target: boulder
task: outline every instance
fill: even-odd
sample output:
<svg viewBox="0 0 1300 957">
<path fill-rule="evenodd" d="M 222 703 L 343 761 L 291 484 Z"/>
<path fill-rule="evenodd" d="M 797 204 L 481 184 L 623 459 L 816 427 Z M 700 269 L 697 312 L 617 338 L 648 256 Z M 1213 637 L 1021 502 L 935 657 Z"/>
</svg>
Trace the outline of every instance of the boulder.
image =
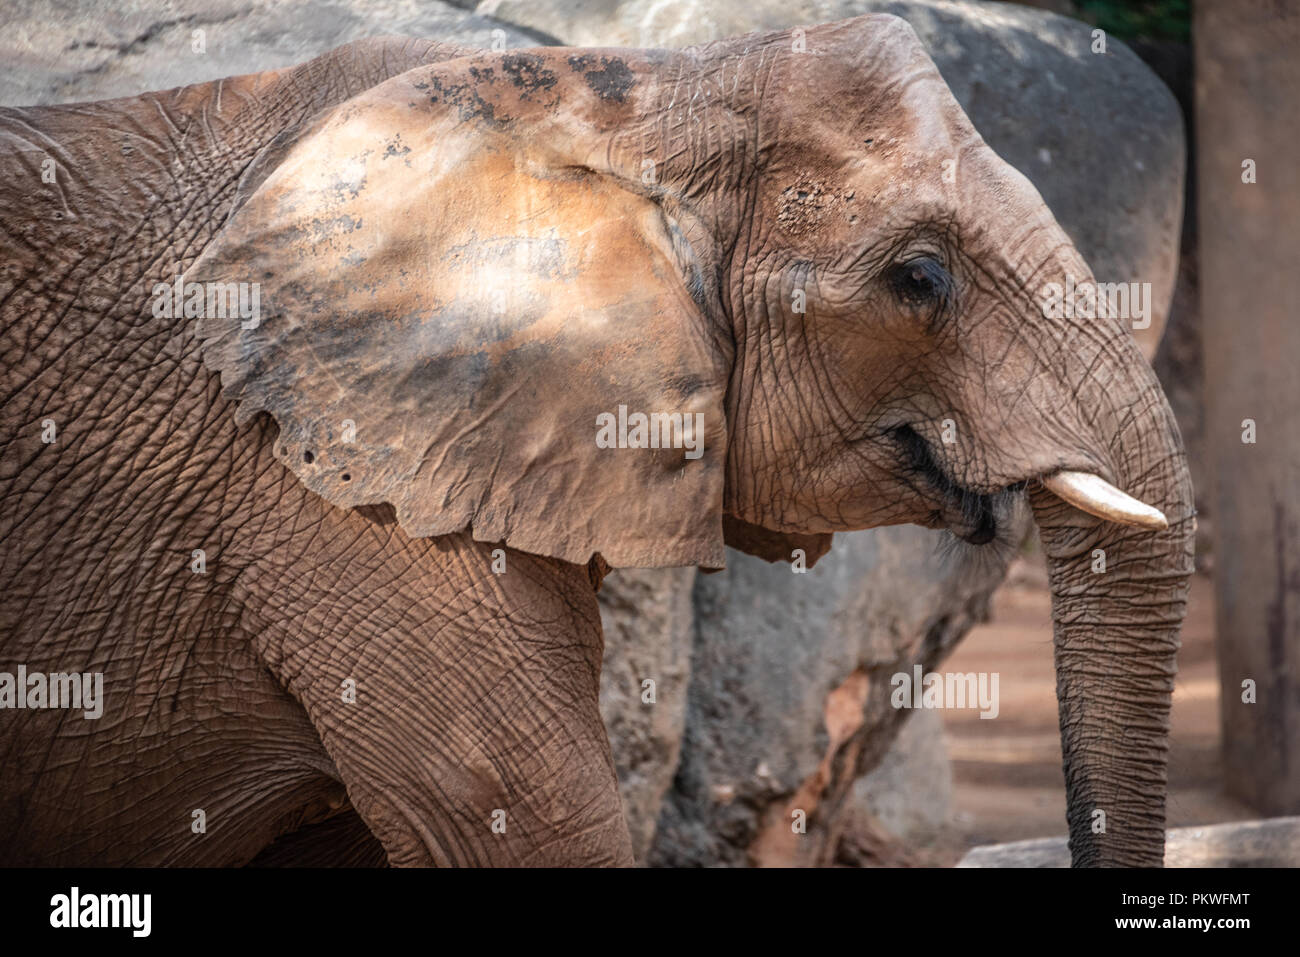
<svg viewBox="0 0 1300 957">
<path fill-rule="evenodd" d="M 989 145 L 1033 182 L 1092 268 L 1098 281 L 1151 283 L 1151 327 L 1134 332 L 1149 360 L 1154 354 L 1168 313 L 1177 273 L 1185 162 L 1185 140 L 1179 104 L 1165 85 L 1125 44 L 1105 36 L 1105 52 L 1094 52 L 1093 27 L 1052 13 L 1004 3 L 961 3 L 944 0 L 508 0 L 483 0 L 477 10 L 551 34 L 569 45 L 679 47 L 752 31 L 786 29 L 881 11 L 902 17 L 912 25 L 959 102 Z"/>
<path fill-rule="evenodd" d="M 854 833 L 852 825 L 888 817 L 887 801 L 869 809 L 872 789 L 855 790 L 855 782 L 883 759 L 911 710 L 891 706 L 892 677 L 919 664 L 926 672 L 936 669 L 958 640 L 986 614 L 988 597 L 1004 575 L 1010 550 L 950 548 L 946 533 L 905 526 L 837 536 L 834 549 L 807 573 L 728 550 L 726 570 L 695 581 L 695 635 L 681 756 L 673 788 L 665 800 L 648 862 L 659 865 L 821 865 L 838 861 L 844 841 L 876 843 L 876 835 Z M 920 748 L 899 751 L 891 775 L 897 785 L 919 788 L 938 803 L 927 813 L 946 821 L 947 803 L 942 787 L 925 787 L 925 772 L 898 771 L 927 752 Z M 1020 514 L 1012 542 L 1027 528 L 1027 514 Z M 942 737 L 937 721 L 928 733 Z"/>
<path fill-rule="evenodd" d="M 661 806 L 675 773 L 684 726 L 693 629 L 691 597 L 695 568 L 648 569 L 619 569 L 606 575 L 599 596 L 605 646 L 600 693 L 601 713 L 610 736 L 625 811 L 637 860 L 643 860 L 650 847 Z"/>
<path fill-rule="evenodd" d="M 507 25 L 435 0 L 373 0 L 364 4 L 345 0 L 119 0 L 109 6 L 91 0 L 7 0 L 4 31 L 0 36 L 0 55 L 7 67 L 0 74 L 0 105 L 27 106 L 115 98 L 297 64 L 355 39 L 385 35 L 428 37 L 473 47 L 528 47 L 555 41 L 527 28 Z"/>
<path fill-rule="evenodd" d="M 903 723 L 897 738 L 878 765 L 854 783 L 850 807 L 869 809 L 881 829 L 907 846 L 926 846 L 945 836 L 952 815 L 953 775 L 942 718 L 937 710 L 921 710 L 910 715 Z"/>
</svg>

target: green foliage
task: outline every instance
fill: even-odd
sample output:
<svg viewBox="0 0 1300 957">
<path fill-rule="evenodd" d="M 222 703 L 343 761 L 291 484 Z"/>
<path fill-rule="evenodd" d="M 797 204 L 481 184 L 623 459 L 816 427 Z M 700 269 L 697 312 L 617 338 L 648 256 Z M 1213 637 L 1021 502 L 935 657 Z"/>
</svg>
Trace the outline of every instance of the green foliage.
<svg viewBox="0 0 1300 957">
<path fill-rule="evenodd" d="M 1076 0 L 1080 14 L 1108 33 L 1126 41 L 1138 38 L 1187 42 L 1190 36 L 1190 0 Z"/>
</svg>

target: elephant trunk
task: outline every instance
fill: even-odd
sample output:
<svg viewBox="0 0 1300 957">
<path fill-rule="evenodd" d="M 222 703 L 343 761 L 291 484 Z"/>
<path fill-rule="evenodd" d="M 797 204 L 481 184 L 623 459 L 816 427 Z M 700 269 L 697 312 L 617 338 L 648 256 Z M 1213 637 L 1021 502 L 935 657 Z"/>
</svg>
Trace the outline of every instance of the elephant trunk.
<svg viewBox="0 0 1300 957">
<path fill-rule="evenodd" d="M 1069 504 L 1072 483 L 1043 482 L 1030 496 L 1048 562 L 1053 604 L 1055 662 L 1072 860 L 1075 866 L 1161 866 L 1164 852 L 1166 773 L 1171 698 L 1192 561 L 1195 520 L 1191 486 L 1177 425 L 1154 376 L 1125 333 L 1112 342 L 1119 372 L 1098 378 L 1109 383 L 1088 416 L 1110 439 L 1097 452 L 1112 465 L 1114 484 L 1142 503 L 1149 503 L 1165 513 L 1159 521 L 1117 523 Z"/>
</svg>

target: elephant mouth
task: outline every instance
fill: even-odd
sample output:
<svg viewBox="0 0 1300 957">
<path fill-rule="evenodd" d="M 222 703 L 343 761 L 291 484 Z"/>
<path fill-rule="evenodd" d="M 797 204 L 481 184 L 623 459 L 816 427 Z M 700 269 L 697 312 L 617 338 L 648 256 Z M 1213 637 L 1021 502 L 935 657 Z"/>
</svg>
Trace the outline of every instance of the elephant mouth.
<svg viewBox="0 0 1300 957">
<path fill-rule="evenodd" d="M 955 536 L 972 545 L 986 545 L 997 538 L 1001 522 L 1015 499 L 1021 495 L 1028 483 L 1022 481 L 992 493 L 982 493 L 969 488 L 956 481 L 942 466 L 929 443 L 909 425 L 901 425 L 890 430 L 890 435 L 902 450 L 904 466 L 908 474 L 924 483 L 931 494 L 926 497 L 938 500 L 940 507 L 933 511 L 929 525 L 948 528 Z"/>
</svg>

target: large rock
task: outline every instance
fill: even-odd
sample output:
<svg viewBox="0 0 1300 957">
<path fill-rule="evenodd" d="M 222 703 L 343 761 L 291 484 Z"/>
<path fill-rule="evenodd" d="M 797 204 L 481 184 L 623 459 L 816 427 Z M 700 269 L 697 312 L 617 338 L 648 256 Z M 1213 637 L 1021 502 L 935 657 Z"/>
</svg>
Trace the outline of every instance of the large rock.
<svg viewBox="0 0 1300 957">
<path fill-rule="evenodd" d="M 554 41 L 522 26 L 509 26 L 434 0 L 213 0 L 119 0 L 107 5 L 95 0 L 6 0 L 4 31 L 0 33 L 0 105 L 38 105 L 114 98 L 297 64 L 355 39 L 385 35 L 428 37 L 475 47 L 514 48 Z"/>
<path fill-rule="evenodd" d="M 934 710 L 921 710 L 910 715 L 903 724 L 897 738 L 878 765 L 854 783 L 851 808 L 869 809 L 882 830 L 909 846 L 928 845 L 944 836 L 951 822 L 953 789 L 953 777 L 943 722 L 939 712 Z"/>
<path fill-rule="evenodd" d="M 953 774 L 942 717 L 937 710 L 920 710 L 905 717 L 898 734 L 877 766 L 856 780 L 838 820 L 839 833 L 834 859 L 835 864 L 863 866 L 945 866 L 955 861 L 956 837 L 953 816 Z"/>
<path fill-rule="evenodd" d="M 890 706 L 891 677 L 918 664 L 933 671 L 970 627 L 985 616 L 988 597 L 1005 573 L 1006 550 L 946 549 L 944 533 L 906 526 L 838 536 L 833 551 L 806 574 L 729 550 L 725 572 L 697 577 L 695 589 L 696 628 L 684 742 L 674 787 L 665 801 L 649 860 L 659 865 L 819 865 L 837 861 L 844 841 L 863 843 L 850 826 L 882 815 L 863 814 L 870 792 L 855 791 L 855 781 L 880 762 L 910 712 Z M 801 810 L 808 820 L 805 834 L 792 829 Z M 902 773 L 899 784 L 918 776 Z M 1022 513 L 1016 528 L 1027 527 Z"/>
<path fill-rule="evenodd" d="M 651 845 L 664 796 L 672 784 L 684 728 L 693 626 L 691 596 L 694 567 L 650 570 L 619 569 L 606 576 L 599 595 L 605 646 L 600 695 L 601 712 L 611 740 L 624 808 L 637 860 L 643 860 Z"/>
<path fill-rule="evenodd" d="M 987 142 L 1034 183 L 1101 282 L 1150 282 L 1154 307 L 1149 328 L 1135 333 L 1149 360 L 1154 355 L 1168 312 L 1176 278 L 1185 163 L 1185 141 L 1179 105 L 1165 85 L 1128 47 L 1107 36 L 1105 54 L 1093 53 L 1092 26 L 1047 12 L 1003 3 L 959 3 L 942 0 L 508 0 L 483 0 L 477 10 L 549 33 L 571 45 L 684 46 L 751 31 L 780 29 L 838 20 L 870 12 L 889 12 L 910 21 L 955 95 Z"/>
</svg>

